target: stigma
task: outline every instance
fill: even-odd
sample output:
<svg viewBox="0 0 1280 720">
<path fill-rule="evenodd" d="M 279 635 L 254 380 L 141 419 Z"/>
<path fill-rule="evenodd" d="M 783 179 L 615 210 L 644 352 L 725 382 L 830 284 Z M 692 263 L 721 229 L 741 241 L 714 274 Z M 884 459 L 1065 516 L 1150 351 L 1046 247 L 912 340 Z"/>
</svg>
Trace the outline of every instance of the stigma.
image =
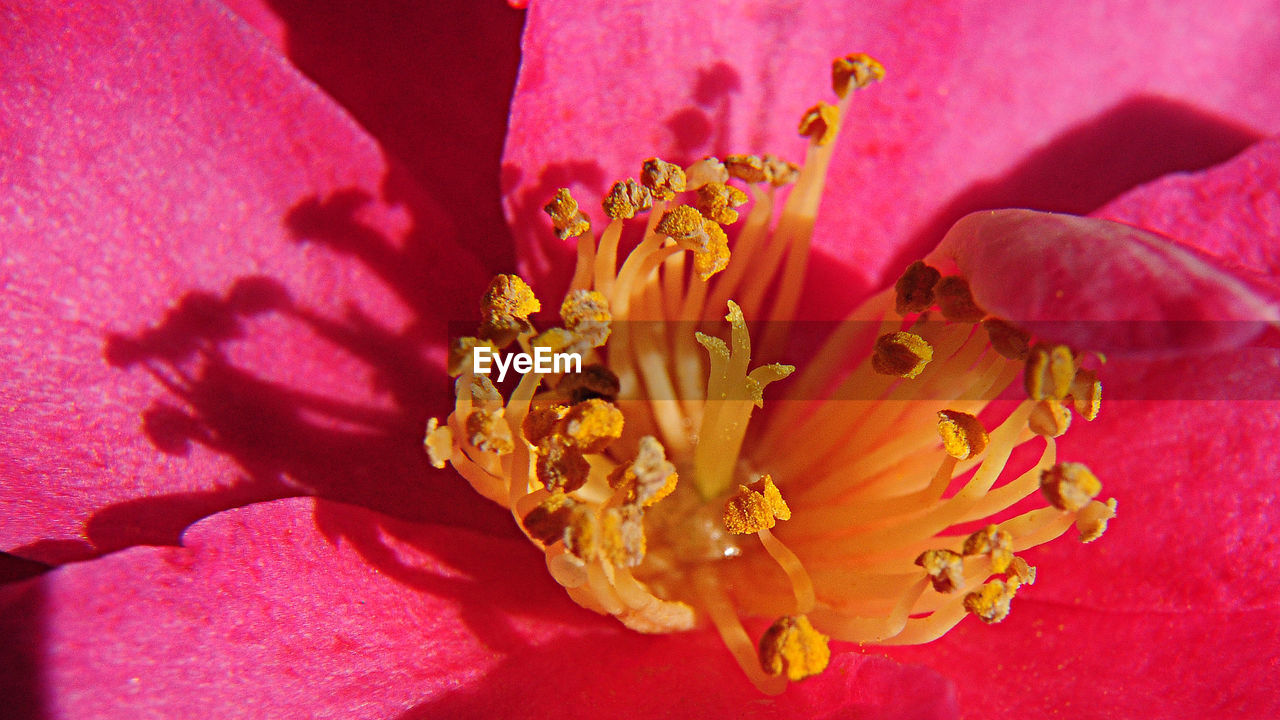
<svg viewBox="0 0 1280 720">
<path fill-rule="evenodd" d="M 449 369 L 456 378 L 454 412 L 429 422 L 424 446 L 433 466 L 450 465 L 482 495 L 507 508 L 526 537 L 544 552 L 549 572 L 575 602 L 643 633 L 665 633 L 712 625 L 752 682 L 769 694 L 826 669 L 832 640 L 885 645 L 929 643 L 972 615 L 985 624 L 1000 622 L 1037 573 L 1019 554 L 1076 527 L 1085 543 L 1099 538 L 1115 514 L 1115 500 L 1100 501 L 1101 482 L 1083 463 L 1058 461 L 1056 441 L 1076 418 L 1091 422 L 1101 410 L 1097 355 L 1032 335 L 1012 321 L 987 314 L 965 278 L 916 261 L 892 285 L 851 310 L 819 350 L 795 358 L 790 335 L 794 321 L 811 319 L 800 311 L 813 225 L 843 118 L 857 93 L 885 76 L 880 63 L 861 54 L 838 58 L 831 69 L 835 103 L 820 102 L 801 114 L 798 130 L 809 142 L 802 166 L 768 155 L 710 156 L 685 167 L 657 158 L 638 160 L 636 177 L 619 179 L 604 195 L 601 225 L 563 188 L 548 200 L 549 232 L 576 246 L 576 268 L 562 302 L 545 307 L 523 278 L 500 274 L 483 295 L 476 334 L 452 340 Z M 467 361 L 474 354 L 531 354 L 538 348 L 582 354 L 582 365 L 570 371 L 535 368 L 501 387 Z M 1016 514 L 1010 509 L 1029 497 L 1042 507 Z M 755 640 L 746 629 L 769 625 Z"/>
</svg>

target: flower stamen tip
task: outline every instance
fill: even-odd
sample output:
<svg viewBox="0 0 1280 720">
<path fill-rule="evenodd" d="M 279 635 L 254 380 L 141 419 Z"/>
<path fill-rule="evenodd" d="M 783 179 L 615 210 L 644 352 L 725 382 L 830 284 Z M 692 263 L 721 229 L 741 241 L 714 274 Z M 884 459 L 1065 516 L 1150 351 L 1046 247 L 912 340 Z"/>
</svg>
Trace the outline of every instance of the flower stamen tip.
<svg viewBox="0 0 1280 720">
<path fill-rule="evenodd" d="M 987 447 L 989 436 L 979 420 L 974 415 L 952 410 L 939 411 L 938 430 L 947 454 L 959 460 L 965 460 L 982 453 Z"/>
<path fill-rule="evenodd" d="M 898 331 L 881 336 L 876 342 L 872 359 L 872 366 L 876 373 L 910 379 L 917 377 L 933 358 L 933 348 L 923 337 L 906 331 Z"/>
<path fill-rule="evenodd" d="M 567 188 L 559 188 L 552 200 L 544 208 L 550 217 L 557 237 L 562 240 L 586 234 L 591 228 L 589 218 L 579 210 L 579 206 Z"/>
<path fill-rule="evenodd" d="M 1060 510 L 1071 512 L 1078 512 L 1085 508 L 1101 491 L 1101 481 L 1082 463 L 1059 463 L 1042 472 L 1040 482 L 1042 492 L 1051 505 Z"/>
<path fill-rule="evenodd" d="M 809 138 L 814 145 L 824 146 L 832 142 L 838 134 L 840 123 L 840 112 L 838 107 L 824 102 L 820 102 L 806 111 L 802 117 L 797 130 L 801 136 Z"/>
<path fill-rule="evenodd" d="M 851 90 L 864 88 L 874 82 L 883 80 L 885 72 L 883 65 L 876 60 L 865 54 L 857 53 L 834 59 L 832 65 L 832 84 L 834 92 L 841 98 L 846 97 Z"/>
<path fill-rule="evenodd" d="M 828 665 L 830 658 L 829 637 L 815 630 L 806 615 L 782 616 L 764 633 L 759 643 L 760 662 L 764 670 L 774 676 L 785 674 L 790 681 L 797 681 L 821 673 Z"/>
</svg>

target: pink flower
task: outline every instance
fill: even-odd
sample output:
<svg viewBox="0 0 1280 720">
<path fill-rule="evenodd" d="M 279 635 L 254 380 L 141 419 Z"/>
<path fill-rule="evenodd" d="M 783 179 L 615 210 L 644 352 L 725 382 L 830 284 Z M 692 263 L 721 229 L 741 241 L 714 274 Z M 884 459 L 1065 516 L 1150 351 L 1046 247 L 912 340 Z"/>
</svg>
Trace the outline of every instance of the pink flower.
<svg viewBox="0 0 1280 720">
<path fill-rule="evenodd" d="M 563 250 L 534 211 L 549 189 L 574 181 L 597 192 L 648 155 L 753 150 L 797 154 L 793 115 L 821 97 L 825 62 L 849 50 L 877 52 L 891 81 L 854 104 L 861 117 L 837 158 L 824 204 L 814 242 L 841 263 L 820 269 L 823 302 L 846 305 L 928 250 L 957 216 L 980 207 L 1029 205 L 1121 219 L 1180 239 L 1267 293 L 1278 269 L 1280 144 L 1265 140 L 1218 168 L 1125 190 L 1170 171 L 1206 169 L 1280 127 L 1274 4 L 1242 2 L 1148 12 L 1010 7 L 909 9 L 815 4 L 784 14 L 755 3 L 701 8 L 576 7 L 566 18 L 533 5 L 503 168 L 515 243 L 506 240 L 493 187 L 518 17 L 502 7 L 396 14 L 206 2 L 178 10 L 170 4 L 6 9 L 0 99 L 6 130 L 0 209 L 5 284 L 4 475 L 0 541 L 11 556 L 63 567 L 1 589 L 5 697 L 32 716 L 268 716 L 418 717 L 466 715 L 627 714 L 932 717 L 1058 710 L 1087 716 L 1149 714 L 1173 717 L 1213 708 L 1255 717 L 1275 713 L 1278 595 L 1270 485 L 1278 413 L 1273 349 L 1109 364 L 1116 403 L 1064 441 L 1103 477 L 1126 513 L 1099 546 L 1054 543 L 1034 556 L 1044 578 L 1000 627 L 966 622 L 938 642 L 904 650 L 838 651 L 830 670 L 764 702 L 710 634 L 640 637 L 569 603 L 505 514 L 473 494 L 454 474 L 429 471 L 419 446 L 425 418 L 448 411 L 442 343 L 448 320 L 471 321 L 488 276 L 513 265 L 552 289 Z"/>
</svg>

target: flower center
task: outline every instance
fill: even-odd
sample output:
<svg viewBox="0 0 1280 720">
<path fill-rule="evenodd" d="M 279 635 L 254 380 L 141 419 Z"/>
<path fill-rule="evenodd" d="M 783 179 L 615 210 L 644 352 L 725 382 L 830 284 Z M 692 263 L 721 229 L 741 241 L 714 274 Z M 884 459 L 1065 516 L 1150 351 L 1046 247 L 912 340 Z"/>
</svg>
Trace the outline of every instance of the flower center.
<svg viewBox="0 0 1280 720">
<path fill-rule="evenodd" d="M 653 158 L 644 163 L 640 177 L 615 183 L 602 204 L 609 221 L 600 236 L 565 188 L 546 207 L 560 239 L 577 238 L 577 268 L 559 311 L 562 325 L 539 331 L 529 319 L 542 305 L 522 278 L 497 276 L 485 294 L 478 333 L 452 342 L 449 372 L 457 377 L 455 410 L 445 422 L 429 421 L 425 447 L 436 468 L 449 463 L 483 495 L 509 508 L 528 537 L 546 551 L 548 569 L 575 601 L 643 632 L 672 632 L 712 623 L 752 681 L 768 693 L 826 668 L 829 636 L 862 643 L 903 644 L 935 640 L 970 613 L 989 623 L 1003 620 L 1019 587 L 1034 581 L 1036 571 L 1015 554 L 1077 527 L 1086 543 L 1100 536 L 1116 505 L 1095 500 L 1101 484 L 1082 464 L 1056 462 L 1056 442 L 1075 414 L 1093 420 L 1102 390 L 1089 356 L 1064 346 L 1033 342 L 1027 333 L 982 311 L 962 276 L 945 277 L 921 261 L 910 265 L 895 285 L 855 308 L 801 368 L 755 360 L 786 356 L 807 265 L 810 237 L 835 139 L 854 90 L 882 78 L 884 70 L 867 55 L 850 55 L 832 64 L 838 105 L 821 103 L 804 114 L 799 130 L 811 140 L 803 169 L 769 156 L 710 157 L 684 168 Z M 476 363 L 484 357 L 507 369 L 514 354 L 576 358 L 579 365 L 529 365 L 506 398 Z M 639 244 L 619 263 L 619 246 L 628 220 L 649 213 Z M 1008 509 L 1039 489 L 1050 506 L 1014 515 Z M 742 619 L 774 619 L 754 643 Z M 1001 399 L 1021 372 L 1027 399 Z M 733 224 L 750 201 L 732 249 L 722 226 Z M 1034 440 L 1041 445 L 1038 457 L 1024 458 L 1014 450 Z M 775 221 L 780 188 L 793 184 Z M 754 335 L 747 319 L 768 321 Z"/>
</svg>

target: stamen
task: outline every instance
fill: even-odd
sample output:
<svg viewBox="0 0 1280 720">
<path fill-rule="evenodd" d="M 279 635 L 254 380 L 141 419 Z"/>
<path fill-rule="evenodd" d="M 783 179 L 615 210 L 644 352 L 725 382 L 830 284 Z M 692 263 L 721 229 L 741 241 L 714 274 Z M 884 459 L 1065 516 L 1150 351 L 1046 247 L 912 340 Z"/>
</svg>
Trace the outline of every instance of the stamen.
<svg viewBox="0 0 1280 720">
<path fill-rule="evenodd" d="M 735 208 L 742 206 L 748 201 L 747 195 L 738 188 L 720 183 L 707 183 L 697 189 L 698 202 L 697 209 L 708 218 L 722 225 L 734 224 L 738 219 L 739 215 Z"/>
<path fill-rule="evenodd" d="M 482 301 L 482 322 L 479 334 L 482 338 L 492 340 L 498 347 L 505 347 L 516 335 L 532 332 L 532 327 L 528 321 L 528 316 L 542 309 L 540 303 L 527 283 L 518 276 L 505 274 L 494 277 Z"/>
<path fill-rule="evenodd" d="M 609 477 L 609 485 L 614 489 L 623 491 L 623 502 L 628 505 L 651 506 L 670 495 L 675 489 L 678 481 L 678 476 L 675 466 L 667 460 L 665 450 L 659 441 L 652 436 L 645 436 L 640 439 L 638 451 L 634 460 L 630 464 L 618 466 Z"/>
<path fill-rule="evenodd" d="M 724 163 L 712 156 L 708 156 L 685 169 L 688 189 L 696 190 L 707 184 L 714 183 L 726 183 L 731 175 Z"/>
<path fill-rule="evenodd" d="M 1104 503 L 1096 501 L 1092 501 L 1079 512 L 1076 519 L 1076 527 L 1080 534 L 1080 540 L 1084 543 L 1089 543 L 1101 537 L 1106 530 L 1109 520 L 1115 517 L 1117 505 L 1117 501 L 1113 497 Z"/>
<path fill-rule="evenodd" d="M 437 418 L 433 417 L 427 421 L 425 440 L 425 446 L 429 460 L 433 467 L 440 469 L 444 468 L 452 455 L 453 447 L 453 435 L 451 430 L 447 425 L 440 426 Z"/>
<path fill-rule="evenodd" d="M 979 591 L 968 594 L 964 599 L 964 608 L 976 616 L 985 623 L 990 624 L 998 623 L 1008 616 L 1011 602 L 1014 597 L 1019 586 L 1019 582 L 1015 579 L 1009 581 L 993 580 L 985 584 Z"/>
<path fill-rule="evenodd" d="M 1032 348 L 1026 363 L 1025 381 L 1027 394 L 1033 400 L 1039 401 L 1049 397 L 1058 400 L 1064 399 L 1070 391 L 1071 383 L 1076 373 L 1076 365 L 1070 349 L 1063 345 L 1052 346 L 1041 343 Z"/>
<path fill-rule="evenodd" d="M 581 488 L 587 482 L 590 466 L 583 454 L 576 448 L 566 443 L 562 437 L 551 436 L 546 438 L 536 446 L 537 457 L 536 466 L 536 478 L 549 489 L 566 493 L 573 492 Z"/>
<path fill-rule="evenodd" d="M 684 192 L 686 188 L 686 177 L 682 168 L 677 165 L 663 161 L 657 158 L 650 158 L 644 162 L 641 177 L 641 181 L 645 187 L 649 189 L 655 199 L 672 200 L 677 193 Z"/>
<path fill-rule="evenodd" d="M 1070 410 L 1054 398 L 1048 397 L 1038 403 L 1029 420 L 1029 428 L 1038 435 L 1049 437 L 1060 437 L 1069 429 L 1071 417 Z"/>
<path fill-rule="evenodd" d="M 896 298 L 895 303 L 896 311 L 901 315 L 924 311 L 935 304 L 935 288 L 941 278 L 940 272 L 918 260 L 909 266 L 895 283 Z"/>
<path fill-rule="evenodd" d="M 835 59 L 832 65 L 832 87 L 838 97 L 845 98 L 853 88 L 861 89 L 874 82 L 883 80 L 885 72 L 883 66 L 877 61 L 867 55 L 859 53 Z"/>
<path fill-rule="evenodd" d="M 780 617 L 762 636 L 759 646 L 761 664 L 767 672 L 773 675 L 784 675 L 793 682 L 821 673 L 827 666 L 830 659 L 829 638 L 815 630 L 806 615 Z"/>
<path fill-rule="evenodd" d="M 762 158 L 754 155 L 730 155 L 725 158 L 724 165 L 730 176 L 750 184 L 754 184 L 765 181 L 768 177 L 765 170 L 765 164 Z"/>
<path fill-rule="evenodd" d="M 838 133 L 840 124 L 840 112 L 836 106 L 821 102 L 808 110 L 802 117 L 798 131 L 802 136 L 810 138 L 815 145 L 822 146 L 827 145 L 833 141 Z"/>
<path fill-rule="evenodd" d="M 965 541 L 963 552 L 965 556 L 985 555 L 991 559 L 991 571 L 995 573 L 1004 573 L 1010 566 L 1014 558 L 1013 553 L 1013 537 L 1008 531 L 1000 529 L 995 525 L 988 525 L 983 529 L 970 535 Z"/>
<path fill-rule="evenodd" d="M 498 455 L 505 455 L 511 453 L 515 447 L 510 429 L 506 421 L 502 410 L 492 411 L 481 409 L 475 409 L 467 418 L 466 426 L 469 442 L 479 450 Z"/>
<path fill-rule="evenodd" d="M 1072 512 L 1077 512 L 1085 508 L 1093 498 L 1101 492 L 1101 484 L 1097 477 L 1082 463 L 1059 463 L 1042 473 L 1040 481 L 1041 489 L 1047 500 L 1057 509 Z"/>
<path fill-rule="evenodd" d="M 484 347 L 492 355 L 496 355 L 499 349 L 491 340 L 467 336 L 454 339 L 450 342 L 447 371 L 451 377 L 456 377 L 470 371 L 473 367 L 474 350 L 478 347 Z"/>
<path fill-rule="evenodd" d="M 648 211 L 652 206 L 652 196 L 649 190 L 631 177 L 614 184 L 602 202 L 603 209 L 612 220 L 631 219 L 639 212 Z"/>
<path fill-rule="evenodd" d="M 1069 397 L 1076 412 L 1087 421 L 1095 419 L 1100 409 L 1102 386 L 1095 371 L 1082 368 L 1077 370 L 1069 389 Z"/>
<path fill-rule="evenodd" d="M 876 342 L 872 359 L 872 366 L 877 373 L 910 379 L 920 375 L 933 357 L 933 348 L 921 336 L 908 332 L 899 331 L 881 336 Z"/>
<path fill-rule="evenodd" d="M 599 399 L 589 399 L 575 405 L 569 410 L 562 421 L 563 431 L 569 442 L 584 453 L 598 453 L 604 450 L 607 445 L 621 436 L 624 422 L 622 413 L 609 402 Z"/>
<path fill-rule="evenodd" d="M 965 460 L 983 452 L 988 444 L 989 436 L 977 418 L 972 415 L 956 411 L 945 410 L 938 413 L 938 430 L 943 440 L 944 448 L 947 454 L 959 460 Z"/>
<path fill-rule="evenodd" d="M 601 293 L 593 290 L 580 289 L 571 291 L 566 297 L 560 309 L 560 315 L 567 329 L 586 340 L 593 347 L 603 346 L 609 337 L 612 318 L 607 298 Z"/>
<path fill-rule="evenodd" d="M 983 319 L 987 313 L 979 307 L 973 297 L 967 280 L 958 276 L 949 276 L 941 279 L 936 285 L 937 300 L 941 312 L 946 319 L 956 322 L 975 323 Z"/>
<path fill-rule="evenodd" d="M 927 550 L 916 558 L 915 564 L 924 568 L 935 590 L 941 593 L 952 593 L 964 586 L 963 557 L 954 551 L 943 549 L 937 550 Z"/>
<path fill-rule="evenodd" d="M 1002 356 L 1018 362 L 1025 362 L 1029 354 L 1029 335 L 1025 332 L 1006 322 L 997 318 L 989 318 L 982 321 L 982 326 L 987 332 L 993 348 Z"/>
<path fill-rule="evenodd" d="M 590 231 L 591 225 L 588 217 L 580 211 L 578 203 L 572 197 L 568 188 L 560 188 L 553 199 L 544 209 L 551 217 L 557 237 L 562 240 L 586 234 Z"/>
</svg>

